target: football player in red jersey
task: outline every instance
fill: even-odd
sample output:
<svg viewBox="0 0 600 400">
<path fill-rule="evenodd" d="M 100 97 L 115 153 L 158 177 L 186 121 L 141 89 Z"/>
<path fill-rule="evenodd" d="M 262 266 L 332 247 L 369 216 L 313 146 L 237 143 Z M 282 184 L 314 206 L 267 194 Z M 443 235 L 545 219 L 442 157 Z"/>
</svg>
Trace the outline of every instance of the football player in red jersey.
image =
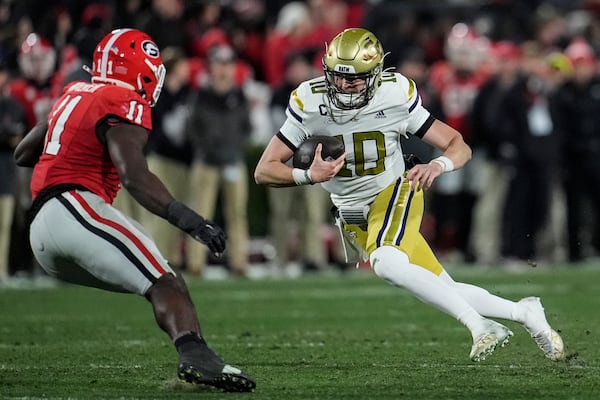
<svg viewBox="0 0 600 400">
<path fill-rule="evenodd" d="M 444 174 L 437 179 L 432 192 L 432 211 L 436 220 L 436 234 L 435 243 L 439 250 L 447 252 L 455 250 L 465 263 L 475 263 L 477 255 L 472 246 L 473 238 L 473 218 L 478 199 L 484 191 L 487 180 L 482 137 L 477 135 L 471 124 L 472 104 L 481 88 L 490 76 L 489 65 L 486 58 L 489 53 L 489 41 L 469 25 L 459 22 L 453 26 L 447 37 L 445 47 L 446 59 L 432 64 L 430 72 L 430 83 L 437 95 L 444 121 L 463 135 L 465 142 L 472 148 L 472 158 L 464 167 L 450 174 Z"/>
<path fill-rule="evenodd" d="M 56 51 L 49 40 L 37 33 L 30 33 L 21 44 L 17 58 L 20 76 L 10 82 L 7 88 L 7 94 L 20 103 L 25 112 L 26 122 L 26 133 L 39 122 L 45 120 L 52 106 L 59 96 L 62 88 L 56 88 L 56 64 L 57 56 Z M 15 194 L 16 199 L 10 241 L 10 263 L 13 267 L 13 273 L 18 276 L 33 278 L 39 272 L 38 267 L 35 263 L 33 254 L 28 243 L 29 229 L 27 222 L 27 213 L 32 204 L 29 190 L 32 172 L 30 168 L 17 168 Z"/>
<path fill-rule="evenodd" d="M 31 188 L 33 200 L 30 241 L 35 257 L 49 274 L 67 282 L 118 292 L 134 293 L 145 296 L 152 304 L 157 324 L 171 337 L 179 354 L 178 377 L 184 381 L 214 386 L 227 391 L 252 391 L 255 387 L 254 380 L 235 367 L 227 364 L 208 347 L 202 336 L 199 322 L 185 282 L 169 265 L 152 240 L 141 226 L 110 205 L 122 184 L 141 205 L 167 220 L 207 246 L 215 255 L 224 252 L 226 238 L 223 230 L 172 197 L 161 181 L 148 170 L 143 150 L 151 128 L 151 108 L 159 98 L 165 73 L 159 49 L 147 34 L 134 29 L 118 29 L 105 36 L 97 46 L 93 56 L 92 83 L 76 82 L 69 84 L 51 110 L 47 122 L 36 125 L 15 149 L 15 160 L 21 166 L 34 166 Z"/>
</svg>

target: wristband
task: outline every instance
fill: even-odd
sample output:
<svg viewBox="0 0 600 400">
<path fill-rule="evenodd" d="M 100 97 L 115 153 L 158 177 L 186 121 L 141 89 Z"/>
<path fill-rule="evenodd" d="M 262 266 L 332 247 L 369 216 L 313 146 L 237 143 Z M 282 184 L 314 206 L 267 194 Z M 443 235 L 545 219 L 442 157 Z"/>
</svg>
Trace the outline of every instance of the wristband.
<svg viewBox="0 0 600 400">
<path fill-rule="evenodd" d="M 444 156 L 440 156 L 430 161 L 437 163 L 442 167 L 442 171 L 443 173 L 453 171 L 454 169 L 454 163 L 448 157 Z"/>
<path fill-rule="evenodd" d="M 301 185 L 314 184 L 311 177 L 310 170 L 308 169 L 304 170 L 299 168 L 293 168 L 292 171 L 292 175 L 295 183 L 300 186 Z"/>
</svg>

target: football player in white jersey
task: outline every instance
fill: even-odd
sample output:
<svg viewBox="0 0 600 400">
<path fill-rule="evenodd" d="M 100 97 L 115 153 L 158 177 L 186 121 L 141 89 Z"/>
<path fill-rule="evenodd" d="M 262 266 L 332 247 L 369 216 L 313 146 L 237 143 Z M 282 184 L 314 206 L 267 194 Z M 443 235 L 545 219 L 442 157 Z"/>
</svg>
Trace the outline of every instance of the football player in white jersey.
<svg viewBox="0 0 600 400">
<path fill-rule="evenodd" d="M 414 82 L 401 74 L 383 71 L 384 51 L 378 39 L 370 32 L 361 28 L 351 28 L 339 33 L 327 46 L 323 61 L 324 76 L 301 83 L 291 94 L 287 112 L 287 119 L 265 149 L 255 169 L 255 182 L 275 186 L 287 186 L 319 183 L 330 193 L 345 242 L 368 258 L 375 274 L 393 285 L 404 288 L 422 301 L 456 318 L 470 330 L 473 341 L 470 357 L 473 361 L 482 361 L 499 346 L 505 346 L 513 334 L 507 327 L 489 318 L 507 319 L 521 323 L 549 359 L 557 361 L 565 358 L 563 342 L 558 333 L 548 324 L 539 297 L 528 297 L 516 302 L 493 295 L 483 288 L 454 281 L 444 269 L 419 231 L 424 208 L 422 191 L 430 188 L 434 180 L 442 174 L 462 167 L 471 158 L 471 150 L 458 131 L 433 117 L 423 106 Z M 329 135 L 343 141 L 346 152 L 335 160 L 325 161 L 321 158 L 322 144 L 317 145 L 314 159 L 308 171 L 290 167 L 288 162 L 301 142 L 312 135 Z M 415 135 L 441 151 L 443 155 L 424 164 L 418 164 L 406 171 L 399 138 L 407 135 Z"/>
</svg>

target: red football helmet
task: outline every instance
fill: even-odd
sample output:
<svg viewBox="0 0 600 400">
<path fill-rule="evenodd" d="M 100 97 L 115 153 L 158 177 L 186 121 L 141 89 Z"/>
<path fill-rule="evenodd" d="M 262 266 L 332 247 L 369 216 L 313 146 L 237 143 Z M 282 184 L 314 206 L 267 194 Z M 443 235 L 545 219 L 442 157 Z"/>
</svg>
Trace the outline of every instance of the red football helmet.
<svg viewBox="0 0 600 400">
<path fill-rule="evenodd" d="M 46 82 L 50 78 L 54 72 L 56 67 L 56 51 L 48 40 L 35 33 L 30 33 L 22 44 L 20 50 L 18 57 L 18 62 L 20 70 L 24 77 L 37 81 L 41 84 Z"/>
<path fill-rule="evenodd" d="M 445 54 L 448 61 L 456 68 L 460 70 L 473 71 L 478 68 L 481 63 L 485 60 L 488 55 L 489 49 L 489 42 L 487 38 L 480 35 L 471 27 L 465 23 L 459 22 L 452 27 L 447 37 L 445 45 Z"/>
<path fill-rule="evenodd" d="M 109 83 L 129 88 L 137 92 L 146 100 L 150 106 L 154 106 L 159 98 L 165 75 L 165 68 L 163 64 L 159 49 L 150 36 L 143 32 L 133 29 L 117 29 L 106 35 L 97 46 L 93 56 L 92 83 Z"/>
</svg>

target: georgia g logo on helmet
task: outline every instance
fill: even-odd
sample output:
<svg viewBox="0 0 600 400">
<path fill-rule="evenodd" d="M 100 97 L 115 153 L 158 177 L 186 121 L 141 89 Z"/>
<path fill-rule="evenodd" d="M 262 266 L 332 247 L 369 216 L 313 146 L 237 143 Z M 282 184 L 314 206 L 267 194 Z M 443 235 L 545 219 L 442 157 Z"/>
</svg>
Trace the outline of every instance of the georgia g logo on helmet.
<svg viewBox="0 0 600 400">
<path fill-rule="evenodd" d="M 152 58 L 158 58 L 160 53 L 158 48 L 154 42 L 147 40 L 143 42 L 141 46 L 145 54 Z"/>
</svg>

